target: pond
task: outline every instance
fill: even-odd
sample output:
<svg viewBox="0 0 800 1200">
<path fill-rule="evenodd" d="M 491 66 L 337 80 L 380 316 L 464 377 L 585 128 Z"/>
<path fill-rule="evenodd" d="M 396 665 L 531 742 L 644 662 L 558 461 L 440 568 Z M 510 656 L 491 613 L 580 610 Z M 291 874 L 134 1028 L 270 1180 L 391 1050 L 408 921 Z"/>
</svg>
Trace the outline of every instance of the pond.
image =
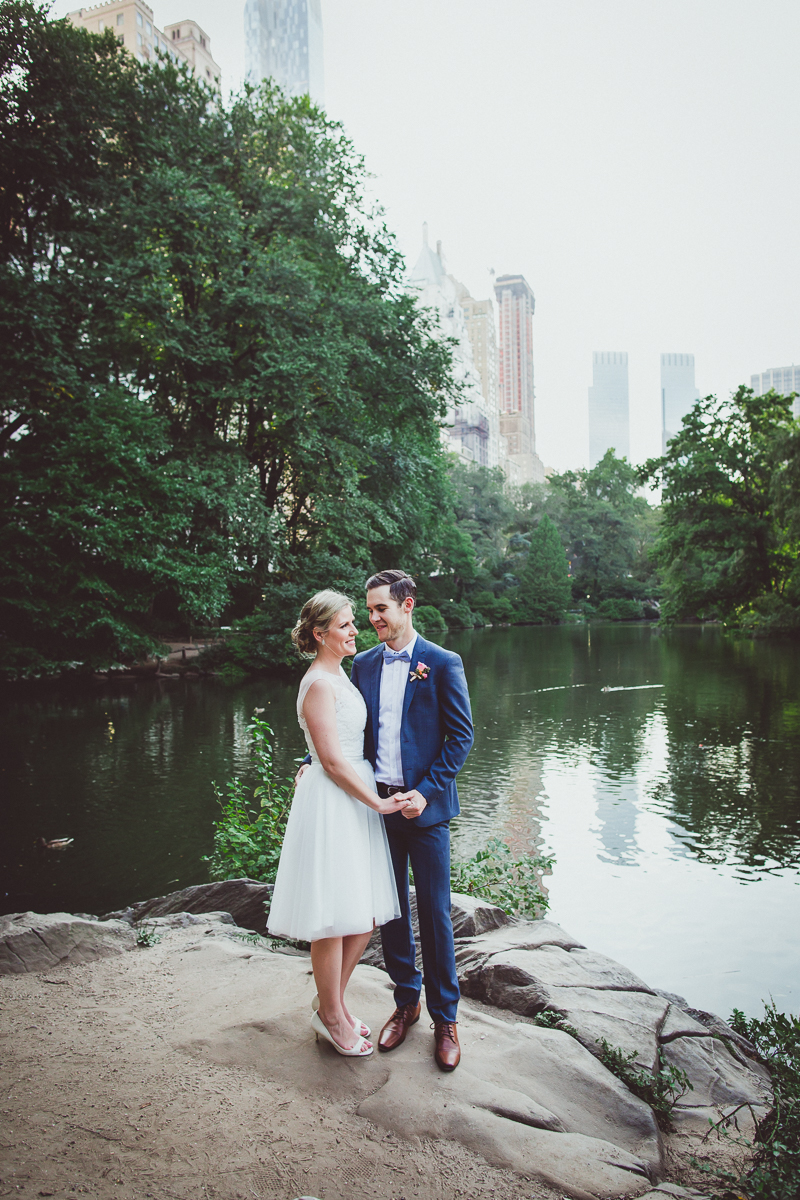
<svg viewBox="0 0 800 1200">
<path fill-rule="evenodd" d="M 473 705 L 477 741 L 459 781 L 463 816 L 453 824 L 455 853 L 465 858 L 496 834 L 517 850 L 542 850 L 557 859 L 547 883 L 553 917 L 586 944 L 625 963 L 654 986 L 681 993 L 694 1005 L 727 1014 L 734 1005 L 754 1015 L 770 995 L 784 1011 L 800 1008 L 800 645 L 731 639 L 711 625 L 662 631 L 641 624 L 491 629 L 449 636 L 446 644 L 464 657 Z M 66 690 L 33 688 L 5 691 L 2 697 L 3 910 L 103 912 L 207 878 L 202 858 L 210 848 L 217 807 L 210 782 L 246 769 L 246 726 L 254 707 L 262 707 L 277 732 L 278 766 L 288 774 L 304 747 L 294 714 L 295 684 L 270 680 L 229 687 L 221 682 L 164 680 Z M 37 838 L 74 837 L 71 849 L 41 855 L 33 848 Z"/>
</svg>

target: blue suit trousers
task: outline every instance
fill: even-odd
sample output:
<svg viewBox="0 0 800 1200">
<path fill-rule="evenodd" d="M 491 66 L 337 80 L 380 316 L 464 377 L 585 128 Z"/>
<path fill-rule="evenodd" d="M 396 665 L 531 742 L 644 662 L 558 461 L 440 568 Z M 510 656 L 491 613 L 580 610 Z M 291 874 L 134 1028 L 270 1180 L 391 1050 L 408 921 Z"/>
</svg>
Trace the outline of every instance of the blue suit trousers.
<svg viewBox="0 0 800 1200">
<path fill-rule="evenodd" d="M 385 820 L 402 916 L 380 927 L 386 969 L 395 985 L 394 998 L 397 1006 L 418 1002 L 423 978 L 416 966 L 416 949 L 410 916 L 408 867 L 410 862 L 415 884 L 427 1008 L 433 1021 L 456 1021 L 459 993 L 450 909 L 450 842 L 449 821 L 422 827 L 396 813 Z"/>
</svg>

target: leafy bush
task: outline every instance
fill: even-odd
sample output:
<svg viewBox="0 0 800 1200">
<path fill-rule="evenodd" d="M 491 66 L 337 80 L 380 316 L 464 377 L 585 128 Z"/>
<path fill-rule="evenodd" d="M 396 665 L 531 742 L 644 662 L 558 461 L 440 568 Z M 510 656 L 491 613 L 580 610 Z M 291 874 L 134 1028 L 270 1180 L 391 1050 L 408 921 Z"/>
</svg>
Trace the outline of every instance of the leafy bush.
<svg viewBox="0 0 800 1200">
<path fill-rule="evenodd" d="M 475 624 L 475 617 L 466 601 L 457 602 L 452 600 L 442 602 L 441 611 L 448 628 L 461 629 L 472 629 Z"/>
<path fill-rule="evenodd" d="M 549 902 L 540 885 L 541 877 L 551 870 L 554 858 L 524 854 L 517 858 L 512 858 L 510 847 L 499 838 L 491 838 L 484 849 L 466 861 L 451 863 L 451 886 L 453 891 L 486 899 L 511 915 L 535 918 L 542 916 L 549 906 Z"/>
<path fill-rule="evenodd" d="M 514 617 L 514 607 L 507 596 L 496 597 L 489 589 L 475 593 L 471 598 L 471 604 L 474 610 L 483 615 L 486 620 L 493 624 L 507 624 L 512 622 Z"/>
<path fill-rule="evenodd" d="M 749 632 L 758 637 L 786 634 L 797 635 L 800 631 L 800 603 L 792 603 L 784 597 L 772 594 L 758 598 L 746 609 L 739 612 L 735 620 L 738 627 Z"/>
<path fill-rule="evenodd" d="M 623 598 L 609 598 L 602 601 L 597 611 L 598 618 L 615 621 L 636 620 L 643 618 L 643 608 L 641 602 L 636 600 Z"/>
<path fill-rule="evenodd" d="M 672 1064 L 666 1063 L 660 1050 L 658 1070 L 654 1073 L 646 1069 L 634 1067 L 636 1051 L 626 1055 L 622 1049 L 613 1046 L 603 1037 L 596 1041 L 601 1048 L 600 1060 L 607 1069 L 624 1083 L 628 1089 L 651 1107 L 658 1123 L 664 1129 L 670 1128 L 670 1114 L 676 1103 L 692 1086 L 686 1073 Z"/>
<path fill-rule="evenodd" d="M 375 646 L 379 643 L 379 639 L 373 628 L 370 626 L 360 630 L 356 637 L 356 642 L 357 652 L 360 653 Z"/>
<path fill-rule="evenodd" d="M 215 781 L 212 786 L 222 808 L 222 818 L 215 823 L 214 847 L 211 855 L 204 859 L 209 865 L 209 876 L 214 880 L 237 878 L 244 876 L 264 882 L 274 882 L 293 792 L 292 781 L 276 782 L 270 738 L 274 736 L 272 727 L 258 715 L 262 710 L 256 709 L 247 733 L 250 741 L 249 752 L 258 784 L 248 796 L 248 787 L 238 776 L 230 779 L 223 790 Z"/>
<path fill-rule="evenodd" d="M 764 1019 L 749 1019 L 735 1009 L 729 1022 L 736 1032 L 751 1041 L 771 1073 L 774 1092 L 774 1105 L 758 1125 L 755 1138 L 756 1160 L 740 1178 L 725 1172 L 710 1172 L 730 1186 L 731 1192 L 726 1188 L 725 1194 L 745 1195 L 751 1200 L 795 1200 L 800 1194 L 800 1017 L 779 1013 L 773 1003 L 765 1005 Z"/>
<path fill-rule="evenodd" d="M 155 924 L 143 924 L 136 929 L 136 945 L 141 948 L 150 948 L 161 942 L 161 938 L 156 932 L 156 928 Z"/>
<path fill-rule="evenodd" d="M 426 637 L 432 637 L 438 634 L 444 634 L 448 629 L 441 611 L 432 605 L 422 605 L 415 608 L 413 612 L 413 622 L 416 629 Z"/>
</svg>

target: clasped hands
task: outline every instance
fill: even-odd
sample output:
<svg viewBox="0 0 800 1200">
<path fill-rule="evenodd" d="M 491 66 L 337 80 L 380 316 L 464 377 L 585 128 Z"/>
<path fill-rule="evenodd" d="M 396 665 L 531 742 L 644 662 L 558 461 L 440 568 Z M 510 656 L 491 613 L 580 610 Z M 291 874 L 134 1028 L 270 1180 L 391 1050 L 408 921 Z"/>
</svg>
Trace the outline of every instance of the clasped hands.
<svg viewBox="0 0 800 1200">
<path fill-rule="evenodd" d="M 384 816 L 400 811 L 406 819 L 414 819 L 420 815 L 427 805 L 427 800 L 416 788 L 404 793 L 396 793 L 382 803 L 386 806 L 378 809 Z M 295 778 L 296 787 L 309 764 L 304 762 L 300 767 Z"/>
<path fill-rule="evenodd" d="M 381 810 L 385 816 L 398 811 L 407 819 L 413 819 L 419 816 L 427 805 L 427 800 L 417 789 L 412 789 L 407 792 L 401 793 L 396 793 L 382 803 L 393 806 Z"/>
</svg>

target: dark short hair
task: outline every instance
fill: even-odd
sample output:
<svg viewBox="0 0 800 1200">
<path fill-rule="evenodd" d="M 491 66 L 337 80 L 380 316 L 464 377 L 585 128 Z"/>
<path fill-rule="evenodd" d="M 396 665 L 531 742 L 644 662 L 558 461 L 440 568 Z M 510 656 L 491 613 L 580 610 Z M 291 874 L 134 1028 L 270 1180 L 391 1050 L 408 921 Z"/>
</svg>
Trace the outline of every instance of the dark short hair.
<svg viewBox="0 0 800 1200">
<path fill-rule="evenodd" d="M 368 579 L 366 585 L 366 591 L 389 584 L 389 597 L 401 604 L 409 595 L 416 603 L 416 585 L 412 577 L 402 570 L 396 569 L 389 569 L 377 573 Z"/>
</svg>

